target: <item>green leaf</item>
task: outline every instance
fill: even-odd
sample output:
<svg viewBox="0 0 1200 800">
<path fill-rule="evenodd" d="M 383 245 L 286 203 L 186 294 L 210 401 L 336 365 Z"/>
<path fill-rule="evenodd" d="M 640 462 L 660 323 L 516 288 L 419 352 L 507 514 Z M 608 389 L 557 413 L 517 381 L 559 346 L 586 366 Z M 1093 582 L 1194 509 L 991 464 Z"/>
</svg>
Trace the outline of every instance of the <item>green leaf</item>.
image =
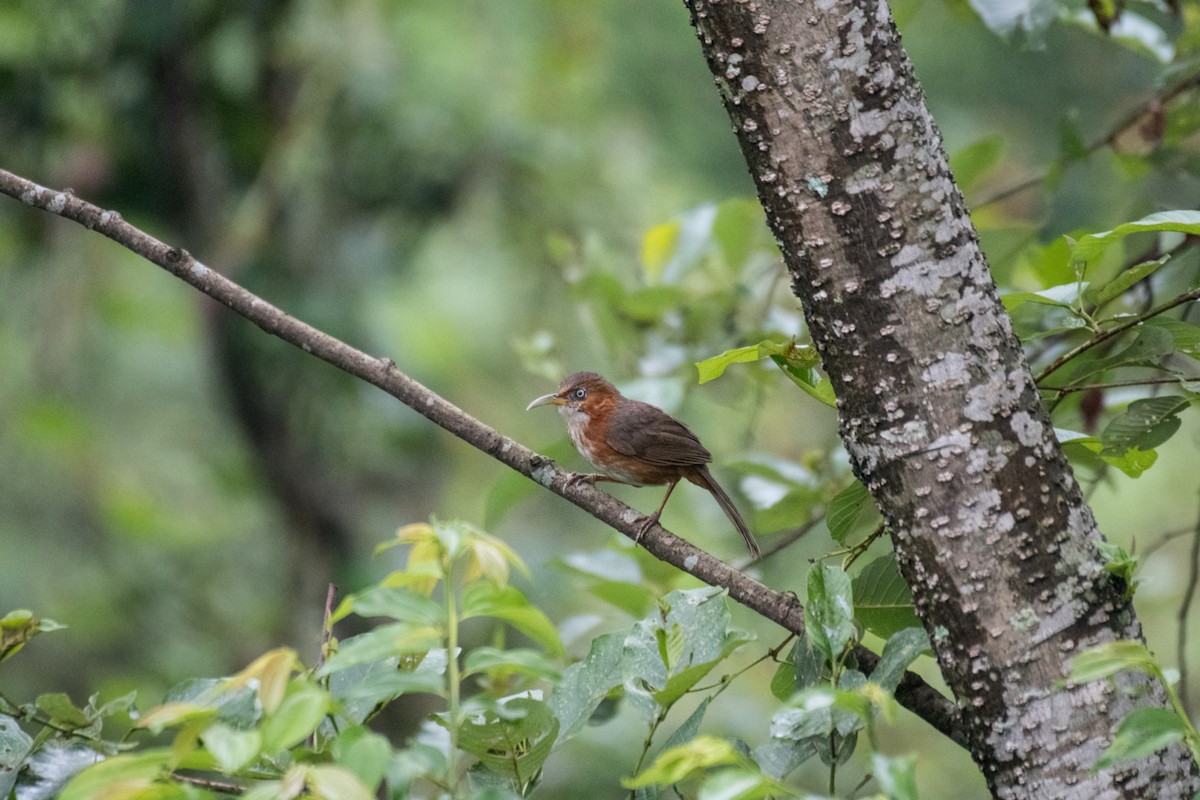
<svg viewBox="0 0 1200 800">
<path fill-rule="evenodd" d="M 375 795 L 364 786 L 354 774 L 337 766 L 325 765 L 305 766 L 306 774 L 305 784 L 308 790 L 307 794 L 315 800 L 375 800 Z"/>
<path fill-rule="evenodd" d="M 221 770 L 230 773 L 237 773 L 252 762 L 262 750 L 262 735 L 258 729 L 238 730 L 222 723 L 214 723 L 206 728 L 200 736 L 205 749 L 214 759 Z"/>
<path fill-rule="evenodd" d="M 881 788 L 886 794 L 889 800 L 919 800 L 916 778 L 916 754 L 889 757 L 876 751 L 872 756 L 873 773 Z"/>
<path fill-rule="evenodd" d="M 140 788 L 149 789 L 152 784 L 167 772 L 171 759 L 171 751 L 165 748 L 155 748 L 138 753 L 121 755 L 103 760 L 84 770 L 71 780 L 58 796 L 58 800 L 96 800 L 107 797 L 115 786 L 120 785 L 125 797 L 132 797 L 135 790 Z"/>
<path fill-rule="evenodd" d="M 1155 707 L 1144 707 L 1133 710 L 1120 724 L 1112 742 L 1094 765 L 1093 770 L 1105 769 L 1116 764 L 1144 757 L 1183 740 L 1188 735 L 1188 726 L 1176 713 L 1168 709 Z"/>
<path fill-rule="evenodd" d="M 1118 456 L 1133 448 L 1148 451 L 1162 444 L 1178 431 L 1182 423 L 1177 414 L 1191 405 L 1191 399 L 1179 396 L 1166 395 L 1142 399 L 1131 402 L 1125 412 L 1110 422 L 1100 436 L 1103 446 L 1100 456 Z"/>
<path fill-rule="evenodd" d="M 781 780 L 817 753 L 816 737 L 800 740 L 795 740 L 784 738 L 773 738 L 754 749 L 753 758 L 765 774 L 777 780 Z"/>
<path fill-rule="evenodd" d="M 682 228 L 681 220 L 676 219 L 652 227 L 643 238 L 641 252 L 642 265 L 648 278 L 655 281 L 660 278 L 666 266 L 675 255 Z"/>
<path fill-rule="evenodd" d="M 40 619 L 27 609 L 18 609 L 9 612 L 0 618 L 0 663 L 21 650 L 28 641 L 38 634 L 58 630 L 65 627 L 52 620 Z"/>
<path fill-rule="evenodd" d="M 1089 287 L 1086 282 L 1073 281 L 1035 292 L 1014 292 L 1003 295 L 1001 301 L 1007 311 L 1011 313 L 1021 306 L 1027 303 L 1033 303 L 1052 306 L 1064 309 L 1072 310 Z"/>
<path fill-rule="evenodd" d="M 632 789 L 655 785 L 667 786 L 678 783 L 694 773 L 716 766 L 738 763 L 742 758 L 732 744 L 724 740 L 709 736 L 699 736 L 684 744 L 665 751 L 657 757 L 652 765 L 631 779 L 623 780 L 622 784 L 625 788 Z"/>
<path fill-rule="evenodd" d="M 800 741 L 813 737 L 827 738 L 831 733 L 846 736 L 863 727 L 871 714 L 870 703 L 862 696 L 851 690 L 836 689 L 826 684 L 807 689 L 797 694 L 789 703 L 789 707 L 781 709 L 773 715 L 770 729 L 772 738 Z"/>
<path fill-rule="evenodd" d="M 462 611 L 462 620 L 484 616 L 499 619 L 509 624 L 555 655 L 564 654 L 563 648 L 556 629 L 543 612 L 531 605 L 522 593 L 514 587 L 497 585 L 490 581 L 483 580 L 469 584 L 463 592 Z"/>
<path fill-rule="evenodd" d="M 338 650 L 316 673 L 319 678 L 352 666 L 389 659 L 398 656 L 424 653 L 442 644 L 442 632 L 439 628 L 428 626 L 416 626 L 401 622 L 397 622 L 379 627 L 367 633 L 344 640 L 339 643 Z"/>
<path fill-rule="evenodd" d="M 1096 544 L 1100 554 L 1104 561 L 1104 569 L 1122 581 L 1125 586 L 1124 599 L 1128 600 L 1132 598 L 1140 581 L 1135 576 L 1135 572 L 1138 566 L 1139 557 L 1128 552 L 1123 548 L 1115 544 L 1105 541 L 1101 541 Z"/>
<path fill-rule="evenodd" d="M 661 600 L 660 607 L 634 625 L 625 640 L 625 654 L 622 664 L 627 696 L 634 705 L 648 717 L 658 715 L 660 707 L 653 694 L 665 690 L 670 679 L 695 665 L 718 661 L 745 640 L 738 634 L 729 632 L 729 611 L 724 590 L 708 587 L 699 589 L 674 591 Z M 664 643 L 669 657 L 669 666 L 663 662 L 663 648 Z"/>
<path fill-rule="evenodd" d="M 578 733 L 607 694 L 622 682 L 621 664 L 624 651 L 625 632 L 604 634 L 593 640 L 587 658 L 565 669 L 561 680 L 554 689 L 548 702 L 560 722 L 559 742 L 568 739 Z"/>
<path fill-rule="evenodd" d="M 772 360 L 795 384 L 811 397 L 830 407 L 836 407 L 836 397 L 830 380 L 821 373 L 819 367 L 820 361 L 814 349 L 806 346 L 797 345 L 778 355 L 771 355 Z"/>
<path fill-rule="evenodd" d="M 18 776 L 19 771 L 29 754 L 33 741 L 19 726 L 15 719 L 0 713 L 0 798 L 8 798 Z"/>
<path fill-rule="evenodd" d="M 504 703 L 501 715 L 490 711 L 478 718 L 465 721 L 459 729 L 459 744 L 462 749 L 480 759 L 489 770 L 510 777 L 523 786 L 536 776 L 550 753 L 561 725 L 554 713 L 546 703 L 530 698 L 517 698 Z"/>
<path fill-rule="evenodd" d="M 278 708 L 264 720 L 261 730 L 263 751 L 272 754 L 281 752 L 297 744 L 312 734 L 331 709 L 331 698 L 325 691 L 309 683 L 293 681 Z"/>
<path fill-rule="evenodd" d="M 1174 352 L 1174 340 L 1169 332 L 1161 328 L 1149 326 L 1144 326 L 1137 329 L 1133 338 L 1126 347 L 1109 356 L 1098 355 L 1094 349 L 1077 357 L 1056 373 L 1059 380 L 1067 384 L 1078 383 L 1085 379 L 1113 369 L 1135 366 L 1158 366 L 1164 358 Z"/>
<path fill-rule="evenodd" d="M 1143 451 L 1137 448 L 1132 448 L 1121 454 L 1099 456 L 1104 447 L 1099 437 L 1091 437 L 1076 433 L 1072 438 L 1063 438 L 1065 431 L 1055 429 L 1067 455 L 1073 459 L 1083 458 L 1086 464 L 1089 458 L 1099 457 L 1102 461 L 1115 466 L 1131 478 L 1138 478 L 1157 461 L 1157 453 L 1153 451 Z"/>
<path fill-rule="evenodd" d="M 870 680 L 893 693 L 908 667 L 918 656 L 930 649 L 930 643 L 923 628 L 909 627 L 897 631 L 888 638 L 877 666 L 870 676 Z"/>
<path fill-rule="evenodd" d="M 427 596 L 406 588 L 393 586 L 378 586 L 359 594 L 346 598 L 338 612 L 330 621 L 335 622 L 343 618 L 351 611 L 361 617 L 389 617 L 406 623 L 419 623 L 429 626 L 441 625 L 446 613 L 437 603 Z"/>
<path fill-rule="evenodd" d="M 998 163 L 1004 147 L 1004 139 L 999 134 L 978 140 L 957 150 L 950 158 L 950 165 L 956 182 L 963 191 L 968 191 L 978 179 L 991 170 Z"/>
<path fill-rule="evenodd" d="M 855 602 L 855 616 L 869 632 L 886 639 L 906 628 L 920 627 L 921 623 L 916 615 L 910 589 L 897 568 L 894 554 L 888 553 L 867 564 L 854 578 L 852 583 Z"/>
<path fill-rule="evenodd" d="M 1083 297 L 1084 302 L 1099 308 L 1116 298 L 1138 283 L 1154 273 L 1169 260 L 1170 255 L 1165 255 L 1158 259 L 1143 262 L 1121 272 L 1112 280 L 1102 286 L 1092 285 L 1084 292 Z"/>
<path fill-rule="evenodd" d="M 877 510 L 866 487 L 856 479 L 832 499 L 829 505 L 826 522 L 832 538 L 840 544 L 844 544 L 847 538 L 857 527 L 858 521 L 865 512 Z"/>
<path fill-rule="evenodd" d="M 479 647 L 469 652 L 464 662 L 464 677 L 477 673 L 485 672 L 504 676 L 518 674 L 554 681 L 560 679 L 559 671 L 551 660 L 539 651 L 523 648 L 505 650 L 489 647 Z"/>
<path fill-rule="evenodd" d="M 837 659 L 854 634 L 853 621 L 854 610 L 851 581 L 848 575 L 838 567 L 818 562 L 810 571 L 807 584 L 806 633 L 813 646 L 819 650 L 832 662 Z"/>
<path fill-rule="evenodd" d="M 1161 674 L 1157 661 L 1141 642 L 1129 640 L 1120 640 L 1103 644 L 1085 651 L 1074 658 L 1071 663 L 1070 680 L 1075 683 L 1084 683 L 1109 677 L 1119 672 L 1127 670 L 1139 670 L 1155 677 Z"/>
<path fill-rule="evenodd" d="M 681 725 L 677 728 L 663 745 L 663 751 L 685 744 L 697 736 L 701 722 L 713 698 L 709 696 L 704 699 Z"/>
<path fill-rule="evenodd" d="M 653 693 L 654 700 L 663 708 L 669 708 L 725 658 L 724 657 L 692 665 L 671 675 L 662 689 Z M 740 639 L 739 644 L 746 640 Z"/>
<path fill-rule="evenodd" d="M 335 762 L 340 766 L 356 776 L 363 785 L 373 792 L 387 773 L 392 754 L 392 748 L 387 738 L 364 727 L 356 726 L 341 733 L 332 743 L 331 752 Z"/>
<path fill-rule="evenodd" d="M 1182 320 L 1163 316 L 1158 316 L 1144 322 L 1143 325 L 1161 328 L 1171 334 L 1175 351 L 1193 357 L 1200 356 L 1200 327 Z"/>
<path fill-rule="evenodd" d="M 688 301 L 686 293 L 677 287 L 668 285 L 657 285 L 640 288 L 626 294 L 622 299 L 620 310 L 634 321 L 643 322 L 655 322 L 666 312 L 679 307 Z"/>
<path fill-rule="evenodd" d="M 770 686 L 771 694 L 781 701 L 785 701 L 793 695 L 797 689 L 796 672 L 796 666 L 789 660 L 785 660 L 779 664 L 771 680 Z"/>
<path fill-rule="evenodd" d="M 1114 243 L 1133 233 L 1156 231 L 1170 231 L 1193 235 L 1200 235 L 1200 211 L 1188 210 L 1175 210 L 1155 213 L 1134 222 L 1122 224 L 1109 231 L 1084 236 L 1077 240 L 1072 248 L 1072 260 L 1076 262 L 1094 262 Z"/>
<path fill-rule="evenodd" d="M 721 376 L 728 367 L 737 363 L 748 363 L 757 361 L 772 355 L 780 355 L 793 345 L 786 342 L 778 342 L 770 340 L 764 340 L 756 344 L 725 351 L 719 355 L 711 357 L 695 363 L 699 377 L 699 383 L 703 384 Z"/>
<path fill-rule="evenodd" d="M 74 729 L 86 727 L 94 721 L 82 710 L 78 708 L 65 693 L 49 693 L 38 696 L 36 700 L 36 707 L 49 717 L 57 726 Z"/>
<path fill-rule="evenodd" d="M 762 205 L 756 200 L 744 198 L 732 198 L 719 203 L 712 227 L 712 235 L 718 247 L 725 265 L 731 272 L 739 273 L 755 250 L 756 240 L 767 240 L 767 229 Z"/>
</svg>

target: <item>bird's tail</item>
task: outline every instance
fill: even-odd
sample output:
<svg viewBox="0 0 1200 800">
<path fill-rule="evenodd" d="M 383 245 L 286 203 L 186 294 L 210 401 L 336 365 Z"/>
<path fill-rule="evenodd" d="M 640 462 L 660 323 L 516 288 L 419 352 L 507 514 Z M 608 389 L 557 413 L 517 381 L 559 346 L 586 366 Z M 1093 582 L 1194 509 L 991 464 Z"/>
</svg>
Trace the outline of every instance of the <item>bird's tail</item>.
<svg viewBox="0 0 1200 800">
<path fill-rule="evenodd" d="M 736 528 L 744 540 L 753 558 L 758 559 L 761 555 L 761 549 L 746 523 L 728 495 L 716 481 L 706 466 L 701 466 L 692 474 L 687 477 L 691 482 L 709 491 L 714 497 L 726 515 Z"/>
</svg>

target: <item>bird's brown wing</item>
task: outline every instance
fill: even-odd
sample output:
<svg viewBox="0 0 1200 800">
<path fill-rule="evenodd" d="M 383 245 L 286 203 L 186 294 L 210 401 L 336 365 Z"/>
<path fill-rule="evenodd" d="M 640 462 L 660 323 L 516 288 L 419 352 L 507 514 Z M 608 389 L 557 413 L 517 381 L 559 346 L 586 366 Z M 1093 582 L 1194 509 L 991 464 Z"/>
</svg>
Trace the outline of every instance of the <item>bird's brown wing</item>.
<svg viewBox="0 0 1200 800">
<path fill-rule="evenodd" d="M 614 411 L 608 426 L 607 437 L 608 444 L 619 453 L 637 458 L 652 464 L 666 466 L 697 466 L 709 463 L 712 456 L 685 425 L 654 406 L 635 401 L 627 401 L 619 405 Z"/>
</svg>

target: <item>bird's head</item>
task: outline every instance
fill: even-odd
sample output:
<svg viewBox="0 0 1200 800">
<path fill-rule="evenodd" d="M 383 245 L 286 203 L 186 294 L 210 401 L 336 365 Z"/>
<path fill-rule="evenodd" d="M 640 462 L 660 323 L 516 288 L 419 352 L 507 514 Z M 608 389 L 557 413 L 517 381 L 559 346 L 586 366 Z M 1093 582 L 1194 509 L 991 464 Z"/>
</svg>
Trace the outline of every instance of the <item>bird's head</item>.
<svg viewBox="0 0 1200 800">
<path fill-rule="evenodd" d="M 534 400 L 527 406 L 527 410 L 544 405 L 558 406 L 561 413 L 569 419 L 575 416 L 590 417 L 597 409 L 614 401 L 619 395 L 617 389 L 600 375 L 590 372 L 579 372 L 565 378 L 554 393 L 541 396 Z"/>
</svg>

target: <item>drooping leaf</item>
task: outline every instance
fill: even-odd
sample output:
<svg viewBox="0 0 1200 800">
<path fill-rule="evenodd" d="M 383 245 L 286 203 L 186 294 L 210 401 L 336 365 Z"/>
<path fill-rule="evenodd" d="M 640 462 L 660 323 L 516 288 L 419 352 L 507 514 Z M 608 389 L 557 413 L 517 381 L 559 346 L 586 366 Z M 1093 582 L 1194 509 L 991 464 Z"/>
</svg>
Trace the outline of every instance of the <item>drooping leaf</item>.
<svg viewBox="0 0 1200 800">
<path fill-rule="evenodd" d="M 1129 405 L 1125 412 L 1110 422 L 1100 436 L 1103 446 L 1100 456 L 1113 456 L 1120 455 L 1133 448 L 1145 451 L 1158 447 L 1170 438 L 1183 424 L 1177 415 L 1192 404 L 1189 398 L 1171 395 L 1136 400 Z"/>
<path fill-rule="evenodd" d="M 856 617 L 868 631 L 886 639 L 906 628 L 920 628 L 920 622 L 915 613 L 911 592 L 896 566 L 894 554 L 889 553 L 871 561 L 852 579 Z"/>
<path fill-rule="evenodd" d="M 547 702 L 560 722 L 558 741 L 562 741 L 578 733 L 607 694 L 622 682 L 621 664 L 624 651 L 625 634 L 621 632 L 602 635 L 593 640 L 587 658 L 565 669 L 561 678 Z"/>
<path fill-rule="evenodd" d="M 875 510 L 875 505 L 867 488 L 859 480 L 855 480 L 830 501 L 826 522 L 831 536 L 838 544 L 844 544 L 847 538 L 857 527 L 857 523 L 864 514 Z"/>
<path fill-rule="evenodd" d="M 850 577 L 841 568 L 818 562 L 810 571 L 807 582 L 806 633 L 811 643 L 831 661 L 836 660 L 851 639 L 854 633 L 853 622 L 854 609 Z"/>
<path fill-rule="evenodd" d="M 908 667 L 920 654 L 930 649 L 930 644 L 924 629 L 916 627 L 900 629 L 888 638 L 878 664 L 869 679 L 890 692 L 895 690 Z"/>
</svg>

